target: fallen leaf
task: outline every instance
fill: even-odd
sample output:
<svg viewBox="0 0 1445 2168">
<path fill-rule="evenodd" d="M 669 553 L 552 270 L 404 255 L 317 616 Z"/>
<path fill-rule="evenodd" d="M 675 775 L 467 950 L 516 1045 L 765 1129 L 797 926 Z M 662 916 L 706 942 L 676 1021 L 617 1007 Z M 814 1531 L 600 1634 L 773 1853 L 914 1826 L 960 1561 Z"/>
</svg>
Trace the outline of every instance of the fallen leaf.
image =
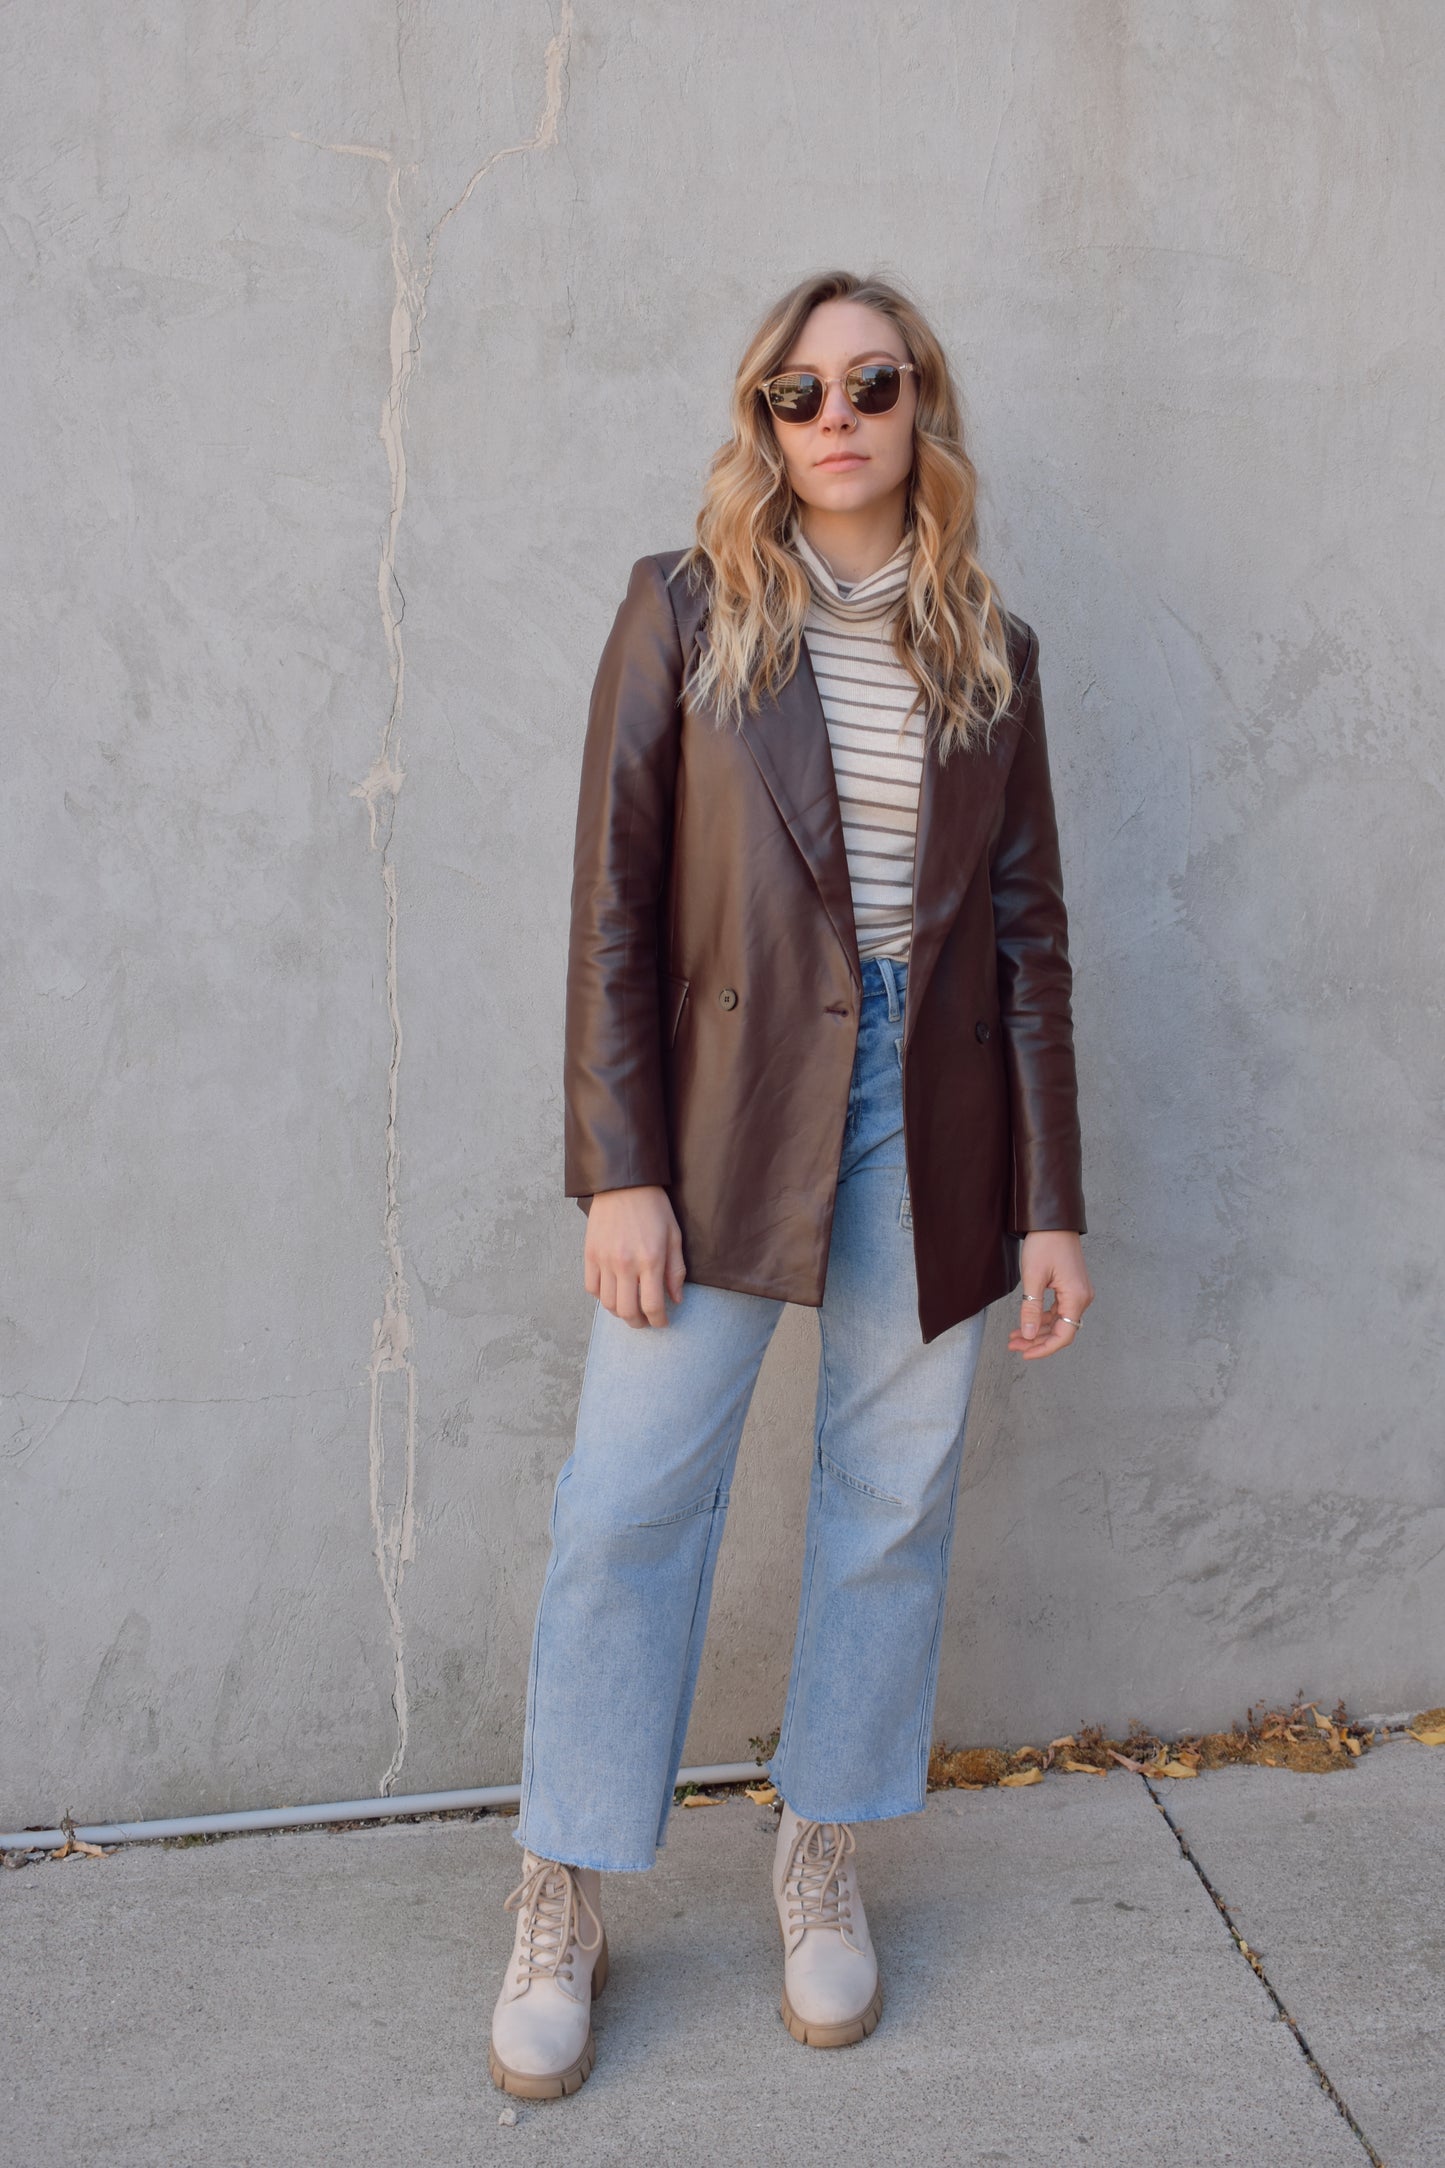
<svg viewBox="0 0 1445 2168">
<path fill-rule="evenodd" d="M 68 1857 L 83 1856 L 102 1858 L 107 1856 L 104 1849 L 79 1838 L 72 1830 L 66 1829 L 65 1842 L 51 1853 L 52 1860 L 62 1860 Z"/>
<path fill-rule="evenodd" d="M 1409 1735 L 1427 1746 L 1438 1746 L 1445 1745 L 1445 1724 L 1418 1728 L 1408 1727 Z"/>
<path fill-rule="evenodd" d="M 710 1806 L 719 1803 L 718 1796 L 695 1792 L 686 1796 L 681 1803 L 684 1808 L 693 1808 Z"/>
<path fill-rule="evenodd" d="M 1195 1778 L 1199 1773 L 1198 1768 L 1178 1759 L 1169 1759 L 1158 1769 L 1158 1774 L 1176 1779 Z"/>
<path fill-rule="evenodd" d="M 1002 1786 L 1019 1787 L 1043 1782 L 1043 1771 L 1035 1765 L 1000 1777 L 998 1781 Z"/>
<path fill-rule="evenodd" d="M 1063 1771 L 1071 1773 L 1083 1773 L 1102 1777 L 1108 1773 L 1106 1769 L 1095 1764 L 1081 1762 L 1068 1757 L 1062 1757 L 1058 1765 Z"/>
<path fill-rule="evenodd" d="M 779 1796 L 775 1787 L 769 1784 L 755 1788 L 745 1787 L 745 1796 L 759 1806 L 770 1806 L 776 1802 Z"/>
</svg>

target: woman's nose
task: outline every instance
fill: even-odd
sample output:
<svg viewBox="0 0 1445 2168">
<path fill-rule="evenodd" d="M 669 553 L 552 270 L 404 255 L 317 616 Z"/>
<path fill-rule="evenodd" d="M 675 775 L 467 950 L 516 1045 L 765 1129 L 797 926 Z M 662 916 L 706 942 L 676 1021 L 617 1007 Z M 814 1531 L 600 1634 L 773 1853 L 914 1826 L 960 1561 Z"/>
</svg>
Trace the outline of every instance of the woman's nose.
<svg viewBox="0 0 1445 2168">
<path fill-rule="evenodd" d="M 852 428 L 855 419 L 854 411 L 841 383 L 828 386 L 820 418 L 824 426 L 836 427 L 843 425 Z"/>
</svg>

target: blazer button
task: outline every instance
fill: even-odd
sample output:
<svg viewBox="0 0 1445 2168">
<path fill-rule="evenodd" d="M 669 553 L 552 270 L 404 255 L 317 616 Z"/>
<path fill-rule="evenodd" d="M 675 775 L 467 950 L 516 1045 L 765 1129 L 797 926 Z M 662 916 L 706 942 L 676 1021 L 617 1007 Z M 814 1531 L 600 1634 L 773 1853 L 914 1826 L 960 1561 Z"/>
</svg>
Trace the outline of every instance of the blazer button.
<svg viewBox="0 0 1445 2168">
<path fill-rule="evenodd" d="M 718 998 L 721 1005 L 726 1009 L 731 1010 L 737 1005 L 738 996 L 735 990 L 730 987 L 724 987 L 720 992 Z"/>
<path fill-rule="evenodd" d="M 975 1035 L 977 1040 L 986 1041 L 990 1036 L 990 1026 L 986 1020 L 981 1019 L 975 1023 Z"/>
</svg>

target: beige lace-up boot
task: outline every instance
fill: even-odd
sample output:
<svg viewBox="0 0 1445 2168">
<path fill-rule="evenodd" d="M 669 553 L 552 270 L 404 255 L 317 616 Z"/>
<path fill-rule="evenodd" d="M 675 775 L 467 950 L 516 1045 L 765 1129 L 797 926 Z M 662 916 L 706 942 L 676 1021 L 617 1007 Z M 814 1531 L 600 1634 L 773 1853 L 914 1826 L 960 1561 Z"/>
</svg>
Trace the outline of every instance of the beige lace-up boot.
<svg viewBox="0 0 1445 2168">
<path fill-rule="evenodd" d="M 609 1967 L 607 1943 L 600 1912 L 600 1876 L 597 1870 L 561 1865 L 524 1850 L 524 1879 L 503 1903 L 518 1915 L 511 1959 L 493 2012 L 489 2072 L 496 2087 L 529 2100 L 556 2098 L 577 2091 L 596 2060 L 590 2005 L 604 1987 Z"/>
<path fill-rule="evenodd" d="M 805 1821 L 783 1803 L 774 1859 L 773 1890 L 784 1944 L 785 1960 L 781 2013 L 788 2030 L 798 2040 L 815 2047 L 835 2047 L 857 2043 L 873 2031 L 881 2014 L 882 1992 L 875 1955 L 857 1883 L 854 1833 L 848 1824 Z"/>
</svg>

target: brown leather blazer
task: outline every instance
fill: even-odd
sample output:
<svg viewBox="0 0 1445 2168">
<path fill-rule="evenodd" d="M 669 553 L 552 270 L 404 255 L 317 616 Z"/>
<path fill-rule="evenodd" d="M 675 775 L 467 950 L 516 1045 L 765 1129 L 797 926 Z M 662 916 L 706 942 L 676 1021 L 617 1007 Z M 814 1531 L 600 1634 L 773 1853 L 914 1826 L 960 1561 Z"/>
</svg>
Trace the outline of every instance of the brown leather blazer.
<svg viewBox="0 0 1445 2168">
<path fill-rule="evenodd" d="M 672 551 L 638 558 L 601 658 L 590 703 L 577 811 L 565 1017 L 565 1192 L 587 1209 L 597 1191 L 649 1183 L 668 1189 L 690 1279 L 816 1307 L 822 1302 L 860 1007 L 861 975 L 840 812 L 826 723 L 806 645 L 790 682 L 737 729 L 682 690 L 706 619 L 707 596 Z M 901 1071 L 920 1330 L 925 1343 L 1019 1285 L 1018 1241 L 1030 1228 L 1085 1230 L 1065 906 L 1033 629 L 1006 615 L 1016 690 L 987 754 L 926 751 L 919 809 Z"/>
</svg>

